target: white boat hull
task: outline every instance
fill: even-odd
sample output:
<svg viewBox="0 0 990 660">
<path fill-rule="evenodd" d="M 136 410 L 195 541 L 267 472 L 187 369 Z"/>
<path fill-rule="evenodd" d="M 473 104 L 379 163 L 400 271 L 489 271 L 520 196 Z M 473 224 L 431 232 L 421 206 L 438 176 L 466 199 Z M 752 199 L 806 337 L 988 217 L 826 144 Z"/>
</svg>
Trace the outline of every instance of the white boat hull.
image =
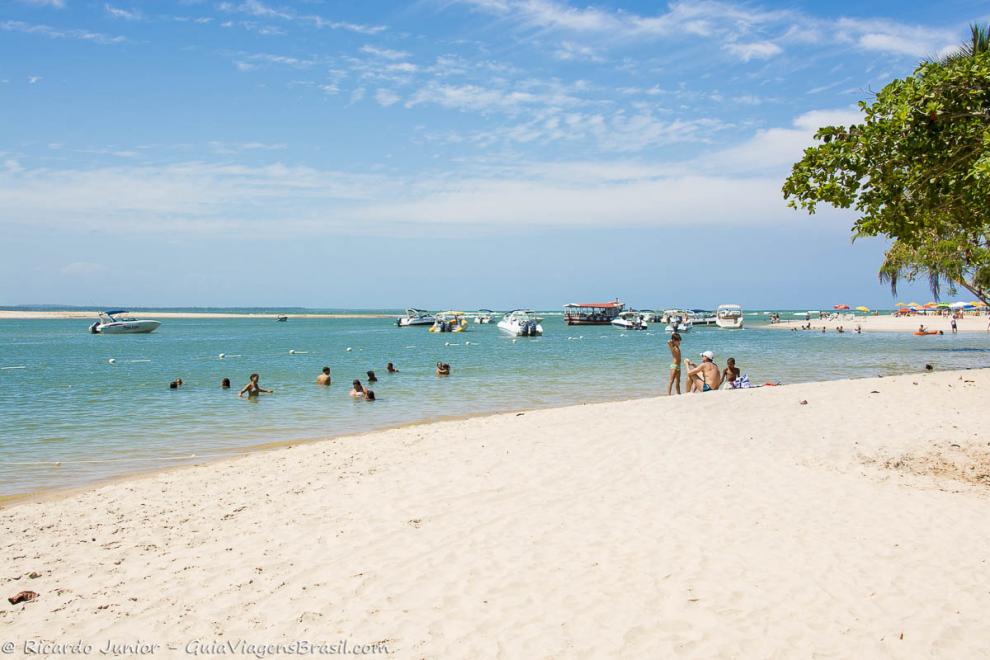
<svg viewBox="0 0 990 660">
<path fill-rule="evenodd" d="M 425 326 L 431 326 L 435 323 L 435 319 L 431 317 L 413 318 L 402 317 L 398 321 L 397 325 L 400 327 Z"/>
<path fill-rule="evenodd" d="M 161 325 L 160 322 L 152 320 L 139 320 L 135 321 L 124 321 L 107 324 L 101 324 L 96 327 L 96 333 L 101 334 L 145 334 L 153 332 Z"/>
<path fill-rule="evenodd" d="M 742 318 L 726 319 L 720 318 L 716 320 L 716 324 L 719 328 L 726 329 L 742 329 L 744 326 L 744 322 Z"/>
<path fill-rule="evenodd" d="M 611 321 L 612 326 L 625 330 L 648 330 L 648 323 L 642 322 L 638 324 L 624 319 L 618 318 Z"/>
<path fill-rule="evenodd" d="M 497 323 L 498 329 L 514 337 L 533 336 L 542 336 L 543 332 L 542 324 L 536 322 L 535 329 L 531 326 L 528 331 L 520 323 L 516 322 L 503 320 Z"/>
</svg>

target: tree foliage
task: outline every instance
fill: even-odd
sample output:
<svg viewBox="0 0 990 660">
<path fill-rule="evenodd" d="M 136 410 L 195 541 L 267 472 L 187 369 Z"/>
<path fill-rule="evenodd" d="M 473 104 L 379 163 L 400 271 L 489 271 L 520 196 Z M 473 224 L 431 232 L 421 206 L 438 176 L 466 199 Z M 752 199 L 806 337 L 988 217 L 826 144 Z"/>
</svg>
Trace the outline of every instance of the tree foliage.
<svg viewBox="0 0 990 660">
<path fill-rule="evenodd" d="M 859 215 L 853 227 L 854 237 L 885 236 L 894 240 L 880 269 L 880 277 L 895 289 L 899 280 L 927 276 L 937 297 L 943 279 L 952 291 L 961 286 L 989 304 L 990 286 L 990 56 L 986 28 L 973 27 L 973 44 L 962 47 L 958 53 L 938 61 L 923 61 L 910 77 L 892 81 L 878 93 L 872 103 L 860 102 L 864 121 L 851 126 L 827 126 L 816 131 L 816 145 L 806 150 L 782 188 L 789 205 L 814 214 L 819 204 L 855 209 Z"/>
</svg>

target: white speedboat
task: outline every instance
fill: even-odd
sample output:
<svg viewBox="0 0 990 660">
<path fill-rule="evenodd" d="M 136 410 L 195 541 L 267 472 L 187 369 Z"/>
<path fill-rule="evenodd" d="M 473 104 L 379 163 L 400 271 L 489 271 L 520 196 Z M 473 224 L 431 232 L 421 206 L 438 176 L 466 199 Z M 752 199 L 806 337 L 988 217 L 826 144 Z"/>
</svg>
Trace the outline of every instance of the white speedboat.
<svg viewBox="0 0 990 660">
<path fill-rule="evenodd" d="M 157 320 L 141 320 L 120 316 L 128 312 L 125 310 L 110 310 L 99 313 L 99 320 L 91 325 L 89 329 L 92 334 L 140 334 L 153 332 L 162 324 Z"/>
<path fill-rule="evenodd" d="M 480 309 L 477 313 L 474 318 L 474 322 L 477 324 L 490 324 L 494 317 L 495 312 L 493 310 L 485 309 Z"/>
<path fill-rule="evenodd" d="M 716 315 L 716 323 L 719 328 L 730 329 L 742 329 L 744 324 L 742 308 L 738 305 L 734 304 L 725 304 L 717 306 Z"/>
<path fill-rule="evenodd" d="M 404 327 L 430 325 L 431 327 L 435 322 L 435 316 L 426 311 L 413 308 L 408 308 L 404 317 L 397 318 L 396 325 L 399 327 Z"/>
<path fill-rule="evenodd" d="M 649 324 L 643 320 L 639 312 L 633 311 L 623 311 L 609 323 L 613 326 L 621 329 L 630 330 L 646 330 Z"/>
<path fill-rule="evenodd" d="M 280 314 L 276 316 L 275 320 L 278 322 L 287 322 L 288 318 L 288 316 L 284 314 Z"/>
<path fill-rule="evenodd" d="M 680 333 L 689 332 L 693 326 L 692 315 L 689 310 L 668 309 L 663 312 L 661 316 L 661 322 L 666 323 L 665 330 L 668 333 L 676 332 Z"/>
<path fill-rule="evenodd" d="M 513 310 L 505 315 L 498 323 L 497 327 L 501 330 L 515 337 L 529 337 L 542 336 L 543 330 L 541 323 L 542 318 L 538 317 L 533 310 Z"/>
</svg>

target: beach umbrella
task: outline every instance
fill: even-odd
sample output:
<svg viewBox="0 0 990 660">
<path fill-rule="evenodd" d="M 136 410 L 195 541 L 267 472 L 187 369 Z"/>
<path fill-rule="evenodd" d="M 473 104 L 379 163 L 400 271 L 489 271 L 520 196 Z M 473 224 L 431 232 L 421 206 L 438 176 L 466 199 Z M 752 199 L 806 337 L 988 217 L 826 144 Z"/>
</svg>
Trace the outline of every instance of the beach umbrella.
<svg viewBox="0 0 990 660">
<path fill-rule="evenodd" d="M 871 311 L 870 309 L 864 306 L 859 306 L 855 308 L 856 310 L 862 312 L 867 313 Z"/>
<path fill-rule="evenodd" d="M 980 301 L 972 301 L 971 304 L 975 307 L 985 307 L 986 305 L 984 302 Z"/>
<path fill-rule="evenodd" d="M 950 304 L 949 303 L 941 302 L 936 305 L 939 308 L 949 308 L 950 306 Z"/>
<path fill-rule="evenodd" d="M 959 302 L 950 303 L 949 307 L 952 309 L 964 309 L 974 307 L 971 303 L 959 301 Z"/>
<path fill-rule="evenodd" d="M 898 307 L 906 307 L 907 305 L 905 303 L 901 302 L 897 302 L 895 306 Z"/>
<path fill-rule="evenodd" d="M 833 306 L 834 311 L 835 310 L 849 310 L 850 308 L 848 305 L 844 304 L 838 304 Z"/>
<path fill-rule="evenodd" d="M 917 308 L 922 306 L 918 303 L 916 302 L 912 302 L 908 304 L 908 307 L 913 308 Z"/>
<path fill-rule="evenodd" d="M 935 301 L 930 301 L 923 306 L 926 308 L 933 308 L 937 307 L 937 303 L 933 302 Z"/>
</svg>

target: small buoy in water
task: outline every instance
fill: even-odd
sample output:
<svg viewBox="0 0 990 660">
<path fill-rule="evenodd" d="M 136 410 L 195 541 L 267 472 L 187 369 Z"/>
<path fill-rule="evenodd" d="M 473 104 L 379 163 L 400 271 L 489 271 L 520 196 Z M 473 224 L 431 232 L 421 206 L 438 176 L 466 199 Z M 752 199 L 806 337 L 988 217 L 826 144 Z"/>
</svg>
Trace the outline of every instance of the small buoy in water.
<svg viewBox="0 0 990 660">
<path fill-rule="evenodd" d="M 347 347 L 346 350 L 346 352 L 351 352 L 353 350 L 352 347 Z"/>
<path fill-rule="evenodd" d="M 517 339 L 515 338 L 513 338 L 512 341 L 513 344 L 517 342 Z"/>
<path fill-rule="evenodd" d="M 108 363 L 111 364 L 115 364 L 116 362 L 115 358 L 110 358 L 109 360 L 108 358 Z"/>
<path fill-rule="evenodd" d="M 293 355 L 297 352 L 293 349 L 289 349 L 288 353 L 291 355 Z"/>
<path fill-rule="evenodd" d="M 450 346 L 450 342 L 448 341 L 447 343 L 446 341 L 444 345 L 446 346 Z"/>
<path fill-rule="evenodd" d="M 222 360 L 226 357 L 225 353 L 221 353 L 218 355 L 218 359 Z"/>
</svg>

